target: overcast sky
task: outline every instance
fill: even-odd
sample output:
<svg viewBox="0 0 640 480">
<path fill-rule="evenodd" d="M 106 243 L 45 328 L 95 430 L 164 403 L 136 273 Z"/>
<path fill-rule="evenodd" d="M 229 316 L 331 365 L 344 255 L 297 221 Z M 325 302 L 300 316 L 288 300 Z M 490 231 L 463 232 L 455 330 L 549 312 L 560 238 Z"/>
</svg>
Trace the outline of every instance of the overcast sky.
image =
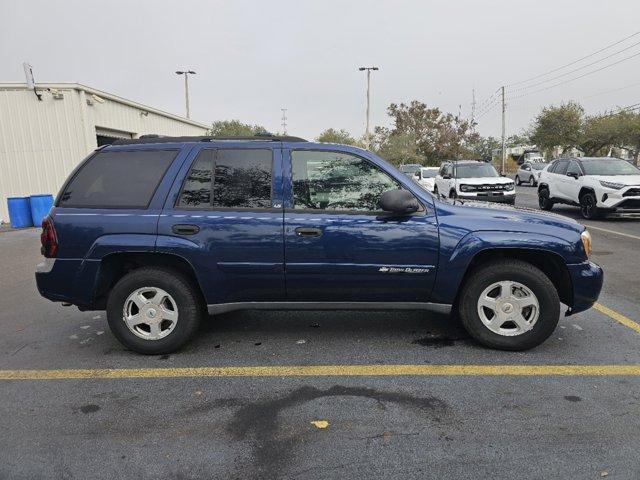
<svg viewBox="0 0 640 480">
<path fill-rule="evenodd" d="M 372 124 L 389 125 L 386 108 L 392 102 L 407 102 L 414 99 L 469 117 L 473 87 L 479 104 L 502 84 L 509 84 L 554 69 L 639 31 L 640 4 L 639 0 L 437 1 L 189 1 L 36 1 L 0 0 L 0 81 L 24 81 L 22 61 L 33 64 L 36 82 L 74 81 L 184 116 L 183 79 L 174 74 L 175 69 L 190 68 L 197 72 L 190 85 L 192 119 L 207 122 L 229 118 L 259 124 L 274 132 L 280 130 L 281 107 L 288 108 L 289 133 L 313 139 L 327 127 L 344 128 L 359 136 L 364 132 L 365 104 L 365 75 L 356 68 L 365 64 L 381 67 L 372 77 Z M 640 55 L 618 65 L 564 85 L 510 101 L 507 110 L 507 134 L 517 133 L 528 126 L 541 106 L 570 99 L 580 101 L 590 113 L 640 102 Z M 514 96 L 556 84 L 640 51 L 639 45 L 607 60 L 539 86 L 509 94 Z M 500 134 L 499 107 L 479 119 L 479 132 L 485 134 Z M 640 41 L 639 36 L 549 77 L 557 76 Z"/>
</svg>

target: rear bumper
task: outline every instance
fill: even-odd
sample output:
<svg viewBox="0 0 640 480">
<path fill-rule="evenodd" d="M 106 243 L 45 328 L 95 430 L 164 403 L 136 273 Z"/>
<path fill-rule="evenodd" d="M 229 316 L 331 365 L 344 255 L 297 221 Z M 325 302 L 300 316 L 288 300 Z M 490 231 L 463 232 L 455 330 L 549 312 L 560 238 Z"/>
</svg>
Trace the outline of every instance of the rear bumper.
<svg viewBox="0 0 640 480">
<path fill-rule="evenodd" d="M 587 310 L 592 307 L 599 297 L 603 283 L 603 271 L 601 267 L 594 263 L 588 261 L 577 264 L 571 264 L 567 265 L 568 270 L 571 278 L 573 293 L 573 303 L 567 311 L 565 315 L 570 315 Z"/>
<path fill-rule="evenodd" d="M 100 262 L 77 259 L 54 259 L 48 258 L 36 266 L 35 277 L 37 287 L 39 292 L 43 297 L 55 302 L 66 302 L 76 305 L 81 308 L 91 308 L 97 271 Z"/>
</svg>

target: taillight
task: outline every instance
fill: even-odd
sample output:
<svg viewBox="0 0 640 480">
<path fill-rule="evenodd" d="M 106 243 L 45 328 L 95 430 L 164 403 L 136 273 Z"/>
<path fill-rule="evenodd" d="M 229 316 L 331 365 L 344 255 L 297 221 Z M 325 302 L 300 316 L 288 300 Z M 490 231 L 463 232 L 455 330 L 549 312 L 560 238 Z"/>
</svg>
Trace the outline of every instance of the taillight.
<svg viewBox="0 0 640 480">
<path fill-rule="evenodd" d="M 48 258 L 52 258 L 56 256 L 57 251 L 58 247 L 57 237 L 52 219 L 49 217 L 45 217 L 42 222 L 41 245 L 41 254 Z"/>
</svg>

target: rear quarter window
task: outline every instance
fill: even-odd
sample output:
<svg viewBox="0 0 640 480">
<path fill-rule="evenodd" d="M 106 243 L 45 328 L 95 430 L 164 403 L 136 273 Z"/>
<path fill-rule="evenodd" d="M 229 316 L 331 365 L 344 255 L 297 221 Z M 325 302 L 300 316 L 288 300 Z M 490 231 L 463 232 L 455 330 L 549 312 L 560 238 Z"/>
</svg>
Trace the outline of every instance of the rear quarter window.
<svg viewBox="0 0 640 480">
<path fill-rule="evenodd" d="M 67 185 L 58 202 L 58 206 L 63 207 L 90 208 L 147 208 L 159 183 L 178 152 L 177 150 L 139 150 L 137 151 L 102 151 L 90 158 L 74 176 Z"/>
</svg>

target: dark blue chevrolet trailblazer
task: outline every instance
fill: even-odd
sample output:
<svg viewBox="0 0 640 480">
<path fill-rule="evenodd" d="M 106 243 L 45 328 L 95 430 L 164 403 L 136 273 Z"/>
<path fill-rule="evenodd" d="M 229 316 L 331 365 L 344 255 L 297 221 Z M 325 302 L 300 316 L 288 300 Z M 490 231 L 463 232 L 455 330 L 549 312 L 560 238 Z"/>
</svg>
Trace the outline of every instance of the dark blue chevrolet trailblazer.
<svg viewBox="0 0 640 480">
<path fill-rule="evenodd" d="M 41 237 L 44 262 L 37 266 L 36 279 L 40 294 L 53 301 L 76 305 L 81 310 L 106 310 L 111 331 L 128 349 L 147 354 L 167 353 L 178 349 L 193 336 L 205 315 L 240 309 L 418 309 L 456 313 L 471 336 L 488 347 L 511 350 L 529 349 L 541 343 L 555 330 L 563 303 L 568 315 L 589 309 L 599 297 L 603 278 L 602 269 L 588 260 L 592 240 L 582 224 L 556 215 L 497 205 L 438 199 L 377 156 L 357 148 L 341 145 L 312 143 L 293 137 L 262 136 L 249 138 L 171 137 L 146 136 L 136 140 L 123 140 L 95 151 L 72 172 L 44 223 Z"/>
</svg>

